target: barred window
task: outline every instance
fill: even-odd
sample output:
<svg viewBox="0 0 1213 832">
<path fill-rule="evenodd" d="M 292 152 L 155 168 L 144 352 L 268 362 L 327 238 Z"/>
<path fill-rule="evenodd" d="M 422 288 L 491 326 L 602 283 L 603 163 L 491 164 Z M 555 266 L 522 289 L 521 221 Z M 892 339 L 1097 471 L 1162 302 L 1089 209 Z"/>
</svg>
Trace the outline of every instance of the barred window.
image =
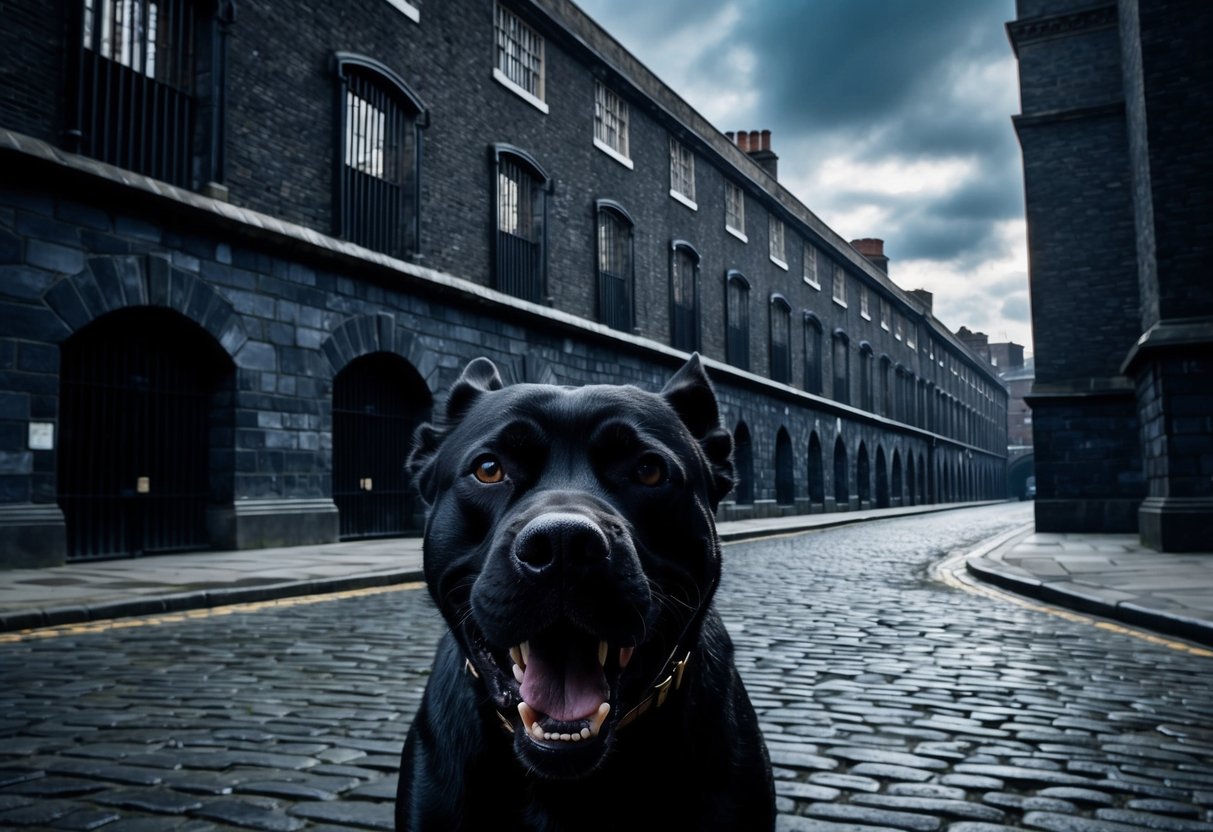
<svg viewBox="0 0 1213 832">
<path fill-rule="evenodd" d="M 739 273 L 730 272 L 726 277 L 726 356 L 729 363 L 743 370 L 749 370 L 750 313 L 749 308 L 750 283 Z"/>
<path fill-rule="evenodd" d="M 542 301 L 545 288 L 545 233 L 547 176 L 530 157 L 516 148 L 498 146 L 495 153 L 497 189 L 496 212 L 497 233 L 496 238 L 495 287 L 504 292 L 534 302 Z"/>
<path fill-rule="evenodd" d="M 338 76 L 344 92 L 340 114 L 339 179 L 335 192 L 335 223 L 337 236 L 398 258 L 417 252 L 419 223 L 418 154 L 422 116 L 419 102 L 390 69 L 368 57 L 337 52 Z"/>
<path fill-rule="evenodd" d="M 516 15 L 498 3 L 495 7 L 496 51 L 496 68 L 507 81 L 538 101 L 543 103 L 545 94 L 544 83 L 544 39 Z"/>
<path fill-rule="evenodd" d="M 869 309 L 870 305 L 869 300 L 869 290 L 867 286 L 860 286 L 860 315 L 865 319 L 870 320 L 870 313 Z"/>
<path fill-rule="evenodd" d="M 694 203 L 695 197 L 694 157 L 690 150 L 671 137 L 670 142 L 670 187 L 672 193 L 679 194 Z"/>
<path fill-rule="evenodd" d="M 822 380 L 822 327 L 818 318 L 806 310 L 803 315 L 804 325 L 804 388 L 807 392 L 820 395 L 823 389 Z"/>
<path fill-rule="evenodd" d="M 630 332 L 633 327 L 633 288 L 634 284 L 633 249 L 633 223 L 621 207 L 604 200 L 598 203 L 597 220 L 598 272 L 598 312 L 600 321 L 616 329 Z"/>
<path fill-rule="evenodd" d="M 883 298 L 880 303 L 880 325 L 882 329 L 888 331 L 890 327 L 890 305 L 888 301 Z"/>
<path fill-rule="evenodd" d="M 73 21 L 78 52 L 78 67 L 73 73 L 75 100 L 69 108 L 68 148 L 99 160 L 184 187 L 222 179 L 221 155 L 210 148 L 210 122 L 222 116 L 223 91 L 199 83 L 195 73 L 215 71 L 208 54 L 204 65 L 196 59 L 199 45 L 209 49 L 226 12 L 206 14 L 192 0 L 83 0 Z"/>
<path fill-rule="evenodd" d="M 770 318 L 770 342 L 769 346 L 770 360 L 770 377 L 777 382 L 791 383 L 790 319 L 791 315 L 791 306 L 782 295 L 776 294 L 771 297 L 769 310 Z"/>
<path fill-rule="evenodd" d="M 818 278 L 818 272 L 817 251 L 816 247 L 811 244 L 806 242 L 803 248 L 803 277 L 804 281 L 815 288 L 820 289 L 820 284 Z"/>
<path fill-rule="evenodd" d="M 726 228 L 737 232 L 744 237 L 745 231 L 745 208 L 744 193 L 740 187 L 731 182 L 726 182 Z"/>
<path fill-rule="evenodd" d="M 675 240 L 672 245 L 670 270 L 671 324 L 671 345 L 680 350 L 691 351 L 699 349 L 699 321 L 698 286 L 699 254 L 689 244 Z"/>
<path fill-rule="evenodd" d="M 629 136 L 628 132 L 629 110 L 627 102 L 599 81 L 595 84 L 595 139 L 626 160 L 629 156 Z"/>
<path fill-rule="evenodd" d="M 786 268 L 785 236 L 784 223 L 772 213 L 769 217 L 769 254 L 772 259 L 778 261 L 778 264 Z"/>
</svg>

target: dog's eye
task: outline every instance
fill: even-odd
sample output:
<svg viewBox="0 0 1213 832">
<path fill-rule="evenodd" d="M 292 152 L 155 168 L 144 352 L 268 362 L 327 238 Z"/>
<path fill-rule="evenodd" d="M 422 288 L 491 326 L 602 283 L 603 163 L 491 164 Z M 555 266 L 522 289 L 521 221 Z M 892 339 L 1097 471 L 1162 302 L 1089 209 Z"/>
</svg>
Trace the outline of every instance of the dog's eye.
<svg viewBox="0 0 1213 832">
<path fill-rule="evenodd" d="M 661 484 L 665 479 L 665 466 L 661 459 L 655 456 L 646 456 L 640 460 L 635 471 L 635 475 L 638 482 L 646 486 L 655 486 Z"/>
<path fill-rule="evenodd" d="M 498 460 L 494 457 L 486 455 L 478 459 L 474 464 L 473 473 L 476 479 L 482 483 L 489 484 L 494 484 L 503 481 L 505 474 L 503 467 Z"/>
</svg>

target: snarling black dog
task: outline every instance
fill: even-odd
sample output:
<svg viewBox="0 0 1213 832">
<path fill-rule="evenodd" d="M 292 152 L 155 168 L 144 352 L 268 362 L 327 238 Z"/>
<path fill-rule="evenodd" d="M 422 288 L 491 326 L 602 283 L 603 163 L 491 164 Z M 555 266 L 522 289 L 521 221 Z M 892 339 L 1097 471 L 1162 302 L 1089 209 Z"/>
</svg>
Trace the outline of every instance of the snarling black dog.
<svg viewBox="0 0 1213 832">
<path fill-rule="evenodd" d="M 424 544 L 424 577 L 449 627 L 403 750 L 396 809 L 400 832 L 471 830 L 771 830 L 775 814 L 771 769 L 754 710 L 734 663 L 733 646 L 712 601 L 721 575 L 721 548 L 712 516 L 719 501 L 732 488 L 732 436 L 720 425 L 715 394 L 696 354 L 657 395 L 632 386 L 504 385 L 494 364 L 483 358 L 472 361 L 449 392 L 443 421 L 419 427 L 408 467 L 430 508 Z"/>
</svg>

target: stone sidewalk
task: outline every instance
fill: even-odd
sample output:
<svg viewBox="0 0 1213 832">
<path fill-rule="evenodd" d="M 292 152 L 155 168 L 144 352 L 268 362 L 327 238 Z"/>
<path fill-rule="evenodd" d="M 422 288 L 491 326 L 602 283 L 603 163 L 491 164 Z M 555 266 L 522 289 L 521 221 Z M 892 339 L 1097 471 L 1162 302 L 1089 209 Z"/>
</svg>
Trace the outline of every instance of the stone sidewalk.
<svg viewBox="0 0 1213 832">
<path fill-rule="evenodd" d="M 134 559 L 75 563 L 51 569 L 0 572 L 0 632 L 250 602 L 422 580 L 420 540 L 414 537 L 297 547 L 221 552 L 212 551 Z M 1026 525 L 1016 534 L 977 546 L 967 555 L 968 574 L 1015 592 L 1066 607 L 1213 646 L 1213 553 L 1174 555 L 1145 550 L 1133 535 L 1066 535 L 1033 533 L 1030 504 L 1007 503 L 1008 511 L 1023 511 Z M 988 503 L 952 503 L 719 523 L 719 533 L 725 542 L 800 532 L 897 516 L 955 510 Z"/>
</svg>

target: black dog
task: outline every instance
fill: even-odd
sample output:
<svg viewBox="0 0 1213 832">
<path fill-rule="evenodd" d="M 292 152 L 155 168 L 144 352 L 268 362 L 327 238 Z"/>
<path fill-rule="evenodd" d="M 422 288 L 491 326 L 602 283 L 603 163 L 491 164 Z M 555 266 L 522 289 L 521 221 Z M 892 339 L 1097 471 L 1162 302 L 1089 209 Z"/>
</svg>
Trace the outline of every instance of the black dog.
<svg viewBox="0 0 1213 832">
<path fill-rule="evenodd" d="M 712 512 L 732 486 L 732 436 L 720 425 L 715 395 L 697 355 L 692 357 L 658 395 L 630 386 L 563 387 L 527 384 L 504 387 L 495 365 L 483 358 L 471 361 L 449 393 L 443 422 L 419 427 L 409 468 L 430 508 L 424 544 L 424 577 L 450 629 L 440 644 L 429 683 L 404 745 L 396 806 L 397 829 L 418 830 L 771 830 L 775 816 L 772 774 L 756 715 L 734 664 L 732 643 L 713 604 L 722 558 Z"/>
</svg>

